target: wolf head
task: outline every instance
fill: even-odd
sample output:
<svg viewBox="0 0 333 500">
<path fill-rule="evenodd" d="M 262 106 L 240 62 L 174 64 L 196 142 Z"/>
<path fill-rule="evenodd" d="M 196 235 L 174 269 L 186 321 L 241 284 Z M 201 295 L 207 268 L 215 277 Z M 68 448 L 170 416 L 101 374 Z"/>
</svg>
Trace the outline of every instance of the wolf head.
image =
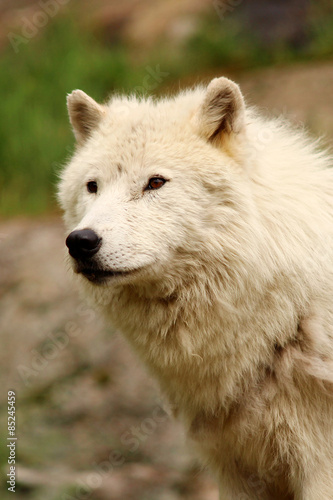
<svg viewBox="0 0 333 500">
<path fill-rule="evenodd" d="M 207 87 L 188 91 L 173 98 L 157 101 L 132 98 L 114 97 L 106 105 L 101 105 L 78 89 L 67 97 L 69 116 L 77 142 L 77 149 L 71 161 L 62 173 L 59 195 L 69 233 L 67 243 L 74 270 L 95 285 L 159 283 L 181 283 L 193 276 L 204 266 L 214 258 L 222 266 L 230 268 L 228 261 L 236 259 L 238 249 L 254 245 L 253 224 L 247 223 L 253 212 L 244 166 L 245 122 L 245 106 L 241 92 L 235 83 L 225 78 L 213 79 Z"/>
</svg>

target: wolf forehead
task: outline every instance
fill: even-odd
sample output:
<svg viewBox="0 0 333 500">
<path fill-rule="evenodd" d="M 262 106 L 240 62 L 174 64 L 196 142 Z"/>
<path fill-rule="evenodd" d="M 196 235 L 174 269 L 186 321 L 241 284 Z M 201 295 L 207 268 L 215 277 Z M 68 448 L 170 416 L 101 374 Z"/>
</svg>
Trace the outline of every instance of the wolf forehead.
<svg viewBox="0 0 333 500">
<path fill-rule="evenodd" d="M 150 98 L 145 100 L 132 97 L 115 97 L 105 104 L 101 105 L 94 102 L 81 91 L 74 91 L 68 98 L 68 107 L 70 119 L 79 148 L 83 153 L 85 149 L 95 149 L 95 153 L 122 154 L 124 164 L 129 154 L 141 155 L 151 144 L 156 147 L 163 148 L 170 139 L 174 141 L 180 133 L 183 141 L 190 138 L 186 124 L 190 123 L 191 115 L 195 106 L 193 99 L 185 99 L 188 104 L 185 108 L 176 104 L 176 99 L 167 101 L 155 101 Z M 122 164 L 122 157 L 117 158 L 117 164 Z"/>
<path fill-rule="evenodd" d="M 181 117 L 174 109 L 167 109 L 167 105 L 163 106 L 150 100 L 146 101 L 132 99 L 118 98 L 108 103 L 104 108 L 100 121 L 89 131 L 82 140 L 78 135 L 80 131 L 80 124 L 77 123 L 73 125 L 78 145 L 77 152 L 81 160 L 92 166 L 95 159 L 100 169 L 112 165 L 114 173 L 130 172 L 134 173 L 138 167 L 144 168 L 155 163 L 157 170 L 160 165 L 164 166 L 177 159 L 179 151 L 175 145 L 181 143 L 182 149 L 193 142 L 193 135 L 189 126 L 191 118 L 190 109 L 187 117 Z M 80 120 L 83 127 L 89 127 L 92 122 L 91 117 L 81 116 Z M 191 145 L 196 148 L 196 143 Z"/>
<path fill-rule="evenodd" d="M 245 105 L 239 87 L 233 82 L 226 78 L 213 79 L 207 88 L 200 87 L 182 92 L 173 98 L 160 99 L 114 96 L 105 104 L 99 104 L 81 90 L 74 90 L 67 98 L 67 102 L 70 121 L 79 147 L 90 145 L 98 146 L 103 141 L 103 149 L 110 147 L 115 148 L 117 144 L 126 142 L 128 147 L 142 148 L 152 141 L 161 148 L 172 141 L 186 143 L 192 139 L 194 135 L 208 141 L 215 138 L 240 132 L 243 126 Z"/>
</svg>

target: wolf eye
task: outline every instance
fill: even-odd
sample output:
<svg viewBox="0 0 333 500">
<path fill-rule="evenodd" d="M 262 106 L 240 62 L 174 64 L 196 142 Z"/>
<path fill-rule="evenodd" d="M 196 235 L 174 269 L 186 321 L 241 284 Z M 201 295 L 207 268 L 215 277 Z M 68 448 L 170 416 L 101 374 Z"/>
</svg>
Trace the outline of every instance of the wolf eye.
<svg viewBox="0 0 333 500">
<path fill-rule="evenodd" d="M 166 181 L 167 180 L 161 177 L 152 177 L 149 181 L 149 182 L 145 190 L 153 190 L 160 189 L 165 183 Z"/>
<path fill-rule="evenodd" d="M 96 181 L 88 181 L 86 185 L 89 193 L 97 193 L 98 188 L 97 183 Z"/>
</svg>

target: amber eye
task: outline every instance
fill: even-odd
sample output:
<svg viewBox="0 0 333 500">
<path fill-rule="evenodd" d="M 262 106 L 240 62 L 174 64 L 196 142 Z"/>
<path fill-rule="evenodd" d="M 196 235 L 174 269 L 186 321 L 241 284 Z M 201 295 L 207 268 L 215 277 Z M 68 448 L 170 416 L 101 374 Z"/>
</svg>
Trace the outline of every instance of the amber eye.
<svg viewBox="0 0 333 500">
<path fill-rule="evenodd" d="M 149 181 L 149 182 L 145 190 L 155 190 L 160 189 L 165 183 L 166 181 L 167 180 L 161 177 L 152 177 Z"/>
<path fill-rule="evenodd" d="M 97 183 L 96 181 L 88 181 L 86 185 L 89 193 L 97 193 L 98 188 Z"/>
</svg>

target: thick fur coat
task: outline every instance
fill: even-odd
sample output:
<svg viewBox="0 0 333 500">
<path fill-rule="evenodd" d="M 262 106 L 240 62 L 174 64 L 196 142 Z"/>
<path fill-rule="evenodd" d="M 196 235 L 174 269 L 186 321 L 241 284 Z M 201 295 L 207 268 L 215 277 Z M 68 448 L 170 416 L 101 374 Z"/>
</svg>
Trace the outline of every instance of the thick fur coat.
<svg viewBox="0 0 333 500">
<path fill-rule="evenodd" d="M 68 242 L 73 266 L 83 286 L 102 308 L 114 326 L 120 329 L 156 378 L 201 455 L 215 472 L 219 480 L 221 500 L 333 500 L 333 180 L 332 157 L 317 148 L 302 131 L 296 131 L 282 120 L 266 120 L 247 107 L 237 84 L 225 78 L 212 80 L 208 87 L 190 90 L 175 97 L 156 101 L 116 96 L 101 106 L 81 91 L 74 91 L 68 98 L 69 115 L 78 144 L 74 156 L 62 173 L 59 195 L 68 231 L 76 231 Z M 84 248 L 84 229 L 97 239 Z"/>
</svg>

